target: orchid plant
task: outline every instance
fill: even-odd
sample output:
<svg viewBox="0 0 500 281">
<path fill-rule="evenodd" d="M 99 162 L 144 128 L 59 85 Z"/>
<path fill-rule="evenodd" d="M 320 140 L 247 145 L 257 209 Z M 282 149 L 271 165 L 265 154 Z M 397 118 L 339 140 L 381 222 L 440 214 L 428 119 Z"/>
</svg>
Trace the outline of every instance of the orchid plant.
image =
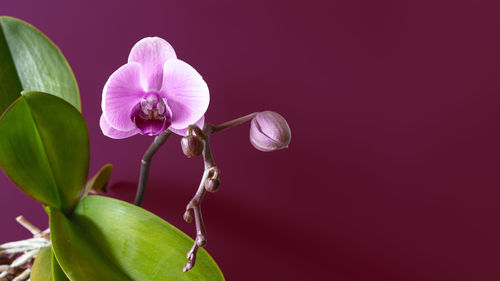
<svg viewBox="0 0 500 281">
<path fill-rule="evenodd" d="M 16 186 L 32 198 L 42 204 L 49 217 L 49 229 L 42 231 L 21 216 L 16 220 L 32 233 L 33 237 L 0 245 L 0 280 L 62 281 L 111 280 L 224 280 L 223 274 L 208 253 L 202 248 L 206 243 L 206 232 L 201 212 L 201 203 L 207 192 L 216 192 L 220 186 L 220 169 L 214 161 L 209 140 L 213 134 L 250 121 L 250 143 L 260 151 L 272 151 L 287 147 L 290 141 L 290 129 L 283 116 L 271 111 L 257 112 L 220 124 L 211 124 L 205 121 L 205 113 L 209 105 L 209 89 L 202 77 L 191 65 L 177 58 L 175 51 L 166 40 L 156 37 L 144 38 L 134 45 L 126 63 L 111 74 L 102 91 L 102 113 L 100 125 L 103 134 L 117 140 L 139 134 L 154 137 L 141 162 L 136 199 L 133 204 L 103 196 L 113 168 L 111 164 L 106 165 L 89 180 L 89 136 L 86 124 L 81 114 L 80 97 L 76 80 L 62 53 L 45 35 L 27 23 L 11 17 L 0 17 L 0 167 Z M 140 207 L 145 194 L 152 158 L 172 133 L 181 136 L 181 148 L 187 157 L 202 156 L 205 167 L 200 184 L 193 197 L 187 204 L 184 218 L 186 222 L 195 222 L 196 236 L 194 240 L 167 222 Z"/>
</svg>

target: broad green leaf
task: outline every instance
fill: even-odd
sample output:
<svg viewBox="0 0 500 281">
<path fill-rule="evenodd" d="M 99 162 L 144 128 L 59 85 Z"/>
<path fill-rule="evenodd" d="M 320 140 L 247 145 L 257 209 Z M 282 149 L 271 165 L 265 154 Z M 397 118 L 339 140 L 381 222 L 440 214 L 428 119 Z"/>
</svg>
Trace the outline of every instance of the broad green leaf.
<svg viewBox="0 0 500 281">
<path fill-rule="evenodd" d="M 80 198 L 87 196 L 90 191 L 96 192 L 99 193 L 106 193 L 106 189 L 108 182 L 113 170 L 113 165 L 111 164 L 106 164 L 90 179 L 87 182 L 84 189 L 82 189 L 82 193 L 80 196 Z"/>
<path fill-rule="evenodd" d="M 189 237 L 162 219 L 143 209 L 128 203 L 114 199 L 100 196 L 92 195 L 84 198 L 80 201 L 72 214 L 68 217 L 57 209 L 51 208 L 50 213 L 50 225 L 52 241 L 54 252 L 63 270 L 72 281 L 89 281 L 94 280 L 123 281 L 132 280 L 136 281 L 203 280 L 219 281 L 225 279 L 214 261 L 204 249 L 199 250 L 195 267 L 187 273 L 181 272 L 186 261 L 186 255 L 194 242 Z"/>
<path fill-rule="evenodd" d="M 53 281 L 70 281 L 61 268 L 55 256 L 53 251 L 51 249 L 51 257 L 52 265 L 51 270 L 52 268 L 52 273 Z"/>
<path fill-rule="evenodd" d="M 22 96 L 15 101 L 4 113 L 0 118 L 0 166 L 13 182 L 22 190 L 30 196 L 43 204 L 59 208 L 68 213 L 77 203 L 79 194 L 87 179 L 89 160 L 89 146 L 88 133 L 85 121 L 79 112 L 67 102 L 53 95 L 37 92 L 23 92 Z"/>
<path fill-rule="evenodd" d="M 30 277 L 30 281 L 69 281 L 69 280 L 64 273 L 60 267 L 53 253 L 52 247 L 48 246 L 40 249 L 33 265 L 32 270 Z"/>
<path fill-rule="evenodd" d="M 81 110 L 81 105 L 77 83 L 70 67 L 66 60 L 57 46 L 53 43 L 42 33 L 31 25 L 21 20 L 12 17 L 0 16 L 0 114 L 13 102 L 21 95 L 21 91 L 37 91 L 50 93 L 62 98 L 67 101 L 79 110 Z"/>
<path fill-rule="evenodd" d="M 52 252 L 51 247 L 42 247 L 38 253 L 32 268 L 30 279 L 32 281 L 53 281 L 52 274 Z"/>
</svg>

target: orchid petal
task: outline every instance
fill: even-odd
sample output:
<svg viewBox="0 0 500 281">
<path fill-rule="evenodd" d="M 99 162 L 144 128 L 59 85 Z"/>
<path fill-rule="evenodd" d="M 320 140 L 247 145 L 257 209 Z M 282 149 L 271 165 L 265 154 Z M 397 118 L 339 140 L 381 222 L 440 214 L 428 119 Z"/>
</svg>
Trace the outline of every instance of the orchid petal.
<svg viewBox="0 0 500 281">
<path fill-rule="evenodd" d="M 172 120 L 171 127 L 174 129 L 183 129 L 199 120 L 205 113 L 209 104 L 209 90 L 207 85 L 200 74 L 192 67 L 188 64 L 180 60 L 172 59 L 166 62 L 164 66 L 163 77 L 163 83 L 160 95 L 165 97 L 168 105 L 172 111 Z"/>
<path fill-rule="evenodd" d="M 111 75 L 103 89 L 102 100 L 102 109 L 106 119 L 111 126 L 116 129 L 122 131 L 130 131 L 136 127 L 130 116 L 132 110 L 144 95 L 144 91 L 140 85 L 140 77 L 141 65 L 137 63 L 128 63 L 117 70 Z"/>
<path fill-rule="evenodd" d="M 105 136 L 115 139 L 121 139 L 129 137 L 134 135 L 138 133 L 138 129 L 134 129 L 129 131 L 121 131 L 114 128 L 109 124 L 105 118 L 104 114 L 102 114 L 100 120 L 100 126 L 102 131 Z"/>
<path fill-rule="evenodd" d="M 171 127 L 170 126 L 169 130 L 178 135 L 182 136 L 186 136 L 187 134 L 187 127 L 182 129 L 175 129 Z M 205 116 L 203 116 L 194 124 L 197 125 L 200 129 L 204 129 L 203 128 L 205 121 Z"/>
<path fill-rule="evenodd" d="M 176 59 L 175 51 L 169 43 L 163 39 L 158 37 L 147 37 L 136 43 L 129 54 L 128 62 L 136 62 L 142 65 L 142 74 L 143 87 L 148 91 L 159 91 L 162 85 L 163 73 L 163 67 L 166 61 L 170 59 Z"/>
</svg>

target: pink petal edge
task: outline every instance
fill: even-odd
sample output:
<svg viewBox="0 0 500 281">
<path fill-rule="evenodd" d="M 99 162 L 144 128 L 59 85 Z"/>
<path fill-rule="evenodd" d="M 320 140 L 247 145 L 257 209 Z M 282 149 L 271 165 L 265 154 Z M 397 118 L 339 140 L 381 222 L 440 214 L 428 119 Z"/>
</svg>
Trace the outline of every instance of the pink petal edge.
<svg viewBox="0 0 500 281">
<path fill-rule="evenodd" d="M 137 127 L 131 120 L 130 115 L 133 108 L 140 100 L 144 96 L 144 91 L 140 84 L 140 77 L 141 65 L 137 63 L 129 63 L 122 66 L 111 75 L 104 87 L 102 97 L 102 109 L 106 119 L 112 127 L 121 131 L 129 131 Z"/>
<path fill-rule="evenodd" d="M 142 65 L 141 73 L 144 89 L 151 91 L 158 91 L 162 88 L 163 72 L 163 67 L 166 61 L 170 59 L 175 59 L 177 58 L 173 47 L 168 42 L 161 38 L 157 37 L 146 37 L 137 42 L 132 48 L 128 58 L 128 62 L 136 62 Z"/>
<path fill-rule="evenodd" d="M 189 125 L 182 129 L 175 129 L 171 127 L 170 126 L 169 130 L 178 135 L 182 136 L 186 136 L 187 134 L 187 128 Z M 204 129 L 203 128 L 205 121 L 205 116 L 203 116 L 195 123 L 200 129 Z"/>
<path fill-rule="evenodd" d="M 208 107 L 210 99 L 208 86 L 199 73 L 192 67 L 188 64 L 178 59 L 171 59 L 166 62 L 164 66 L 163 77 L 163 84 L 160 93 L 166 100 L 168 105 L 172 111 L 172 121 L 171 128 L 178 129 L 182 129 L 198 121 L 205 113 Z"/>
<path fill-rule="evenodd" d="M 116 139 L 120 139 L 127 138 L 134 135 L 138 133 L 138 129 L 134 129 L 130 131 L 121 131 L 114 128 L 109 124 L 105 118 L 104 114 L 102 114 L 100 120 L 100 127 L 104 135 L 111 138 Z"/>
</svg>

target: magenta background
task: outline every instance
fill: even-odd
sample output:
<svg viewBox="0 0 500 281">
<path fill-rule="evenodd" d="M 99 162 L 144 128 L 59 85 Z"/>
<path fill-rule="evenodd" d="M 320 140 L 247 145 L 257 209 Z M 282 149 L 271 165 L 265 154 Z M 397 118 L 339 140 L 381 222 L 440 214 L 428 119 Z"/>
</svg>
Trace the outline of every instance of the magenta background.
<svg viewBox="0 0 500 281">
<path fill-rule="evenodd" d="M 126 61 L 129 50 L 142 37 L 156 35 L 167 39 L 174 47 L 179 57 L 194 66 L 205 77 L 211 92 L 211 104 L 207 114 L 208 121 L 218 123 L 253 111 L 271 109 L 285 115 L 292 129 L 292 142 L 289 149 L 273 153 L 262 153 L 252 148 L 248 140 L 248 125 L 214 136 L 212 142 L 216 160 L 222 169 L 223 185 L 219 193 L 207 197 L 203 207 L 208 230 L 208 248 L 229 280 L 500 280 L 500 179 L 499 175 L 500 161 L 500 22 L 498 1 L 197 1 L 43 1 L 1 0 L 0 14 L 18 17 L 35 25 L 59 45 L 73 68 L 80 86 L 84 113 L 91 134 L 91 173 L 109 161 L 117 167 L 112 178 L 114 196 L 132 201 L 141 156 L 152 139 L 140 136 L 121 141 L 104 138 L 99 129 L 101 90 L 108 76 Z M 194 228 L 182 221 L 184 206 L 195 191 L 202 172 L 200 159 L 186 159 L 181 152 L 178 138 L 172 138 L 153 161 L 150 187 L 144 206 L 193 236 Z M 1 242 L 25 237 L 29 234 L 13 221 L 21 213 L 42 227 L 48 224 L 41 207 L 15 188 L 2 173 L 0 177 Z"/>
</svg>

